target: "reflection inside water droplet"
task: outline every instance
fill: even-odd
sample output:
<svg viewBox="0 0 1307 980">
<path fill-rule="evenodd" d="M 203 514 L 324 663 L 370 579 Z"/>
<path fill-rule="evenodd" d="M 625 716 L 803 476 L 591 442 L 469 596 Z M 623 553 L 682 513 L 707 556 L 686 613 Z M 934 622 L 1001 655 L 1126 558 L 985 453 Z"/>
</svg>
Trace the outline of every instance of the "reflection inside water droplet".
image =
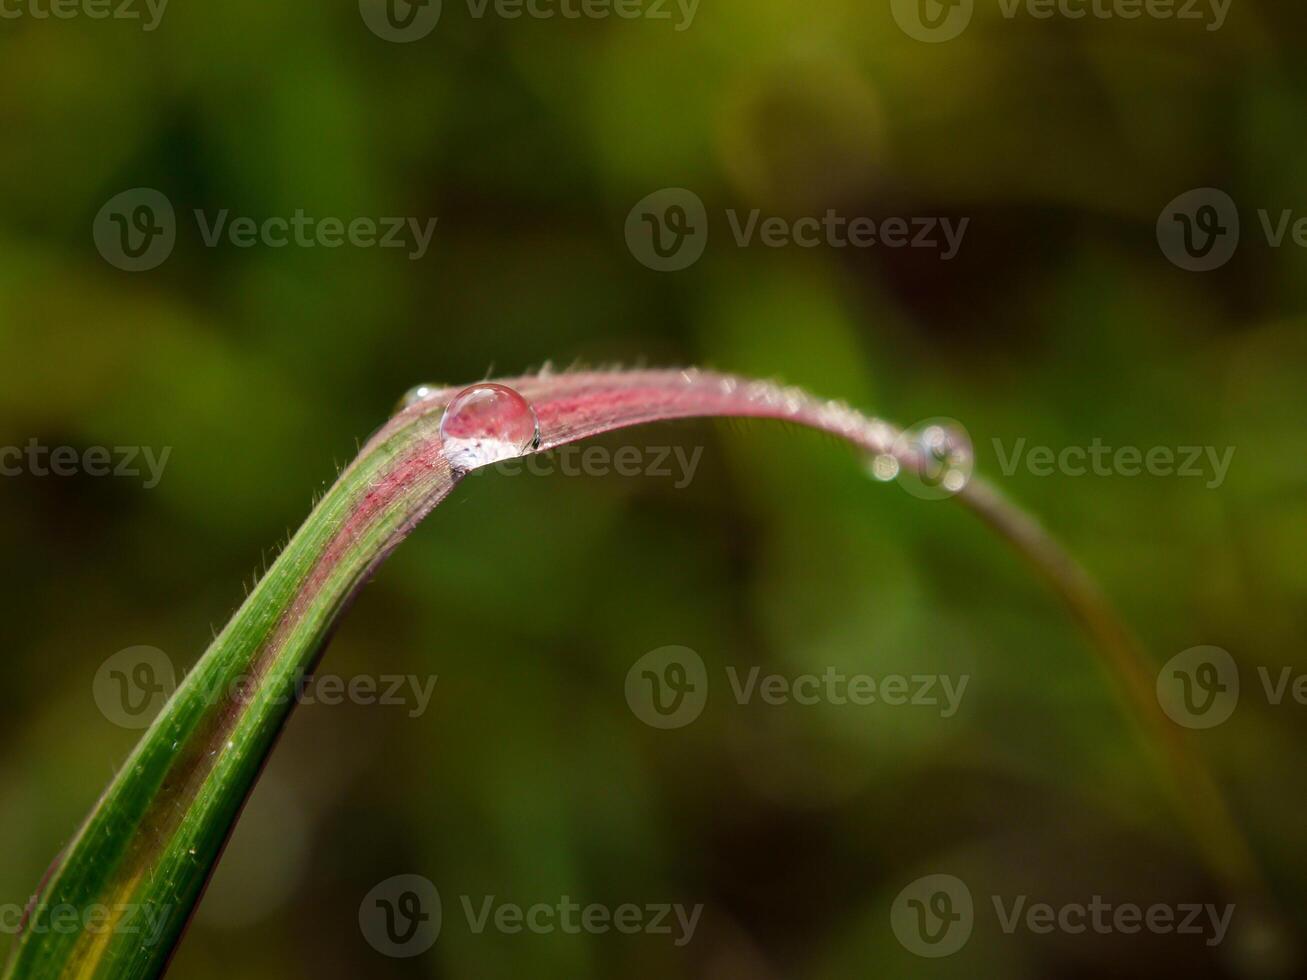
<svg viewBox="0 0 1307 980">
<path fill-rule="evenodd" d="M 534 408 L 520 393 L 506 386 L 492 383 L 483 383 L 468 388 L 458 394 L 448 405 L 440 424 L 446 459 L 454 470 L 466 471 L 523 455 L 539 443 L 538 421 Z"/>
</svg>

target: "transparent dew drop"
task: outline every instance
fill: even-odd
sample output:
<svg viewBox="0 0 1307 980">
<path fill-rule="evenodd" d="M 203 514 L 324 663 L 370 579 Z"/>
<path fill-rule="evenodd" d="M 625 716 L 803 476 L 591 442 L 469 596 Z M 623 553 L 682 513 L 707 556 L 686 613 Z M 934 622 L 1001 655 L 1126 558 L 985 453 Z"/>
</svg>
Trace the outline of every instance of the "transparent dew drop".
<svg viewBox="0 0 1307 980">
<path fill-rule="evenodd" d="M 956 493 L 962 490 L 966 485 L 968 481 L 968 475 L 963 471 L 959 469 L 951 469 L 946 473 L 941 482 L 944 488 L 952 493 Z"/>
<path fill-rule="evenodd" d="M 900 465 L 898 459 L 887 452 L 873 456 L 868 468 L 872 476 L 876 479 L 883 482 L 889 482 L 895 479 L 900 471 Z"/>
<path fill-rule="evenodd" d="M 410 388 L 400 399 L 396 405 L 393 414 L 396 414 L 418 403 L 434 396 L 443 390 L 444 386 L 432 383 L 423 383 Z"/>
<path fill-rule="evenodd" d="M 464 472 L 522 455 L 539 444 L 539 426 L 534 408 L 520 393 L 507 386 L 491 383 L 482 383 L 463 390 L 448 404 L 441 422 L 441 433 L 446 458 L 453 469 Z"/>
</svg>

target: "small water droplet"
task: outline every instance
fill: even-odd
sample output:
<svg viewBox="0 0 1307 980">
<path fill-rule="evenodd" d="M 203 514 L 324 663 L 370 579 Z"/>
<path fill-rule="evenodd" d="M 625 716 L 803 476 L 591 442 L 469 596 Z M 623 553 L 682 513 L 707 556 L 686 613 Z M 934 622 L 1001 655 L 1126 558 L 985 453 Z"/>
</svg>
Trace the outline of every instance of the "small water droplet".
<svg viewBox="0 0 1307 980">
<path fill-rule="evenodd" d="M 875 455 L 870 464 L 869 469 L 873 477 L 883 482 L 889 482 L 895 479 L 900 471 L 900 463 L 892 454 L 883 453 Z"/>
<path fill-rule="evenodd" d="M 522 455 L 539 444 L 539 426 L 534 408 L 520 393 L 506 386 L 492 383 L 482 383 L 468 388 L 458 394 L 447 406 L 440 426 L 446 458 L 452 468 L 458 471 L 468 471 Z"/>
<path fill-rule="evenodd" d="M 428 399 L 439 393 L 444 386 L 432 383 L 423 383 L 410 388 L 400 399 L 396 406 L 393 414 L 397 414 L 417 403 Z"/>
</svg>

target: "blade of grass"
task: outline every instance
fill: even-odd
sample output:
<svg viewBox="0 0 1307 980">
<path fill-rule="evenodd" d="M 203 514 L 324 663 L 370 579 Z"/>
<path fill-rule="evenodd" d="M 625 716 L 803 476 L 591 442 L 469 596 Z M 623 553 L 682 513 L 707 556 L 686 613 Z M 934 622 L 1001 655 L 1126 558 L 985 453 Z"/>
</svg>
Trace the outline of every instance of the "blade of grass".
<svg viewBox="0 0 1307 980">
<path fill-rule="evenodd" d="M 11 979 L 61 976 L 131 978 L 154 977 L 164 970 L 279 732 L 293 707 L 296 682 L 313 668 L 340 614 L 380 562 L 457 484 L 464 474 L 449 464 L 441 437 L 441 416 L 458 389 L 438 389 L 401 411 L 376 433 L 332 486 L 160 713 L 42 883 L 3 975 Z M 530 451 L 545 451 L 601 433 L 660 420 L 715 416 L 781 419 L 829 433 L 871 455 L 893 454 L 904 468 L 919 470 L 923 460 L 903 447 L 895 427 L 840 405 L 767 383 L 694 371 L 544 373 L 503 382 L 531 401 L 539 422 L 539 438 Z M 975 480 L 958 496 L 1031 559 L 1088 627 L 1114 676 L 1125 679 L 1135 711 L 1149 714 L 1138 691 L 1147 661 L 1092 584 L 1040 529 L 983 484 Z M 1198 823 L 1199 845 L 1220 874 L 1243 887 L 1255 879 L 1248 850 L 1197 756 L 1177 740 L 1171 757 L 1180 762 L 1189 803 L 1204 815 Z M 94 906 L 109 912 L 94 928 L 52 929 L 60 909 L 84 910 Z"/>
<path fill-rule="evenodd" d="M 1036 569 L 1062 600 L 1089 637 L 1129 714 L 1136 722 L 1178 804 L 1178 808 L 1211 868 L 1230 894 L 1236 894 L 1262 910 L 1269 911 L 1270 901 L 1252 852 L 1219 787 L 1194 744 L 1191 734 L 1167 719 L 1155 696 L 1155 669 L 1136 634 L 1122 621 L 1092 577 L 1054 541 L 1036 520 L 1015 506 L 987 481 L 975 479 L 958 494 L 958 499 L 1008 542 Z"/>
</svg>

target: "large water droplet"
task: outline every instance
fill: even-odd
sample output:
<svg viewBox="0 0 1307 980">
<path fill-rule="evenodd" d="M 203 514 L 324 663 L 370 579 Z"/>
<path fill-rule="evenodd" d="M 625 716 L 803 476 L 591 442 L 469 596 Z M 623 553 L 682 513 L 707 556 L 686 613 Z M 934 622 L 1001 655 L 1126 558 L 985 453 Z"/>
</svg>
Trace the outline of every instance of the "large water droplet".
<svg viewBox="0 0 1307 980">
<path fill-rule="evenodd" d="M 410 388 L 400 399 L 396 405 L 393 414 L 397 414 L 415 404 L 433 397 L 441 391 L 445 386 L 432 383 L 423 383 Z"/>
<path fill-rule="evenodd" d="M 520 393 L 506 386 L 492 383 L 482 383 L 468 388 L 458 394 L 447 406 L 440 426 L 446 459 L 454 470 L 466 471 L 523 455 L 539 443 L 538 421 L 534 408 Z"/>
</svg>

